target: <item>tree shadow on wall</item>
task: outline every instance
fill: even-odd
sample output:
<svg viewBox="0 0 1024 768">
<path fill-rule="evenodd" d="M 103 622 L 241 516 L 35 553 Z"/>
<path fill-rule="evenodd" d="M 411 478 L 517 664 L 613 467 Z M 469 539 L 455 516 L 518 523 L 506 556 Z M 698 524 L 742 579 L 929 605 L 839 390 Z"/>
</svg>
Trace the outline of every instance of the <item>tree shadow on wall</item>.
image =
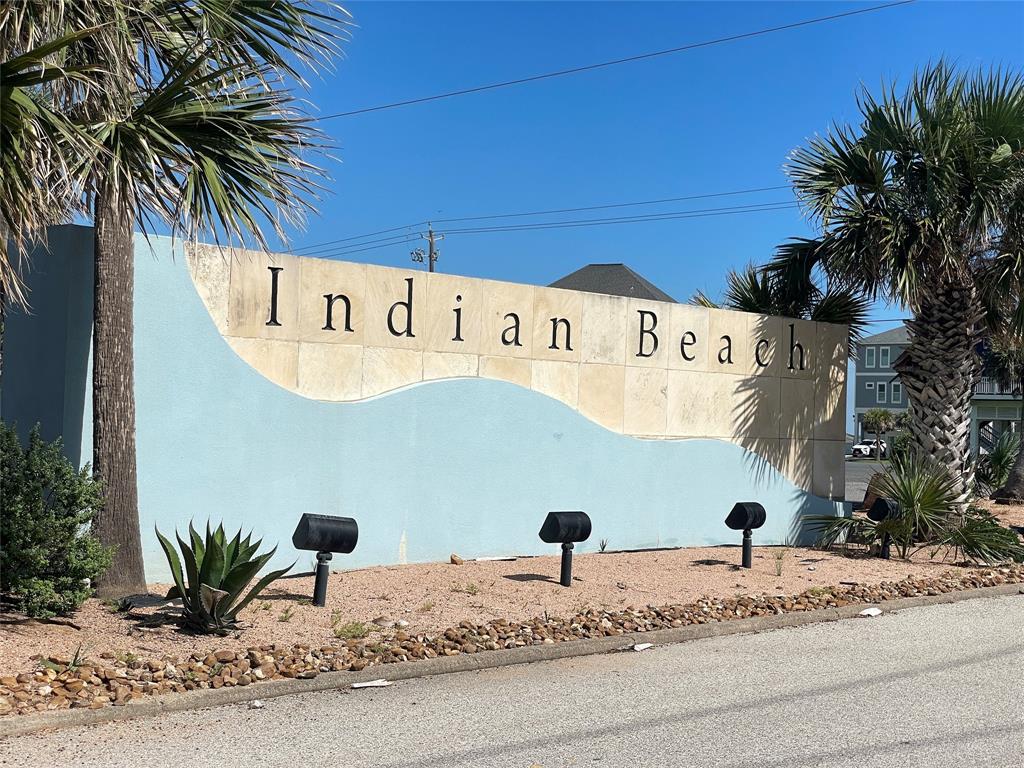
<svg viewBox="0 0 1024 768">
<path fill-rule="evenodd" d="M 768 371 L 762 375 L 752 374 L 738 380 L 732 396 L 733 407 L 732 440 L 747 450 L 745 461 L 748 470 L 759 483 L 771 479 L 774 468 L 798 487 L 810 492 L 813 478 L 813 435 L 815 423 L 815 383 L 813 377 L 801 379 L 780 377 L 788 363 L 781 343 L 786 334 L 781 333 L 778 318 L 756 316 L 749 339 L 753 345 L 750 351 L 750 359 L 754 361 L 759 339 L 773 340 L 774 346 L 770 351 Z M 813 350 L 805 350 L 808 365 L 814 365 Z"/>
</svg>

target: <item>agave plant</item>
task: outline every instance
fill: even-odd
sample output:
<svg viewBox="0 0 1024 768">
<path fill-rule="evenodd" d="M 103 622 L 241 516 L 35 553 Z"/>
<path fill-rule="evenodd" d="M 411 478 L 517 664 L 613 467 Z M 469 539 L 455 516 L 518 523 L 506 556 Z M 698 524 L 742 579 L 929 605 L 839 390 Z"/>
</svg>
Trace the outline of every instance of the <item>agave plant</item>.
<svg viewBox="0 0 1024 768">
<path fill-rule="evenodd" d="M 263 540 L 251 541 L 251 533 L 242 538 L 241 529 L 228 541 L 222 524 L 212 531 L 208 522 L 204 540 L 189 522 L 188 529 L 190 542 L 186 542 L 175 532 L 181 555 L 181 560 L 172 543 L 156 529 L 156 534 L 167 558 L 175 584 L 168 597 L 181 597 L 183 604 L 183 622 L 186 627 L 205 633 L 223 634 L 237 626 L 237 615 L 271 583 L 289 571 L 292 566 L 267 573 L 245 594 L 246 589 L 258 573 L 275 554 L 276 548 L 262 554 L 256 554 Z"/>
</svg>

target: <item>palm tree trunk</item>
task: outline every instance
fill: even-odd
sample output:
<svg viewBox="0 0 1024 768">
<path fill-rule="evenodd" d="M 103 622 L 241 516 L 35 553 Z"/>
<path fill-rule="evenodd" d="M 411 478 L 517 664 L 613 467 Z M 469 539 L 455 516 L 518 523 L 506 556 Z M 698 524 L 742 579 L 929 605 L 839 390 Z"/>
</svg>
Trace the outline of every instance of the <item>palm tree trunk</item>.
<svg viewBox="0 0 1024 768">
<path fill-rule="evenodd" d="M 909 430 L 918 451 L 949 469 L 953 479 L 961 511 L 965 511 L 973 490 L 974 465 L 970 453 L 971 396 L 980 374 L 980 361 L 975 351 L 983 312 L 974 286 L 946 285 L 922 286 L 922 295 L 913 320 L 905 321 L 911 342 L 894 364 L 908 397 L 911 416 Z"/>
<path fill-rule="evenodd" d="M 103 508 L 95 519 L 94 528 L 103 544 L 115 547 L 112 565 L 97 585 L 100 596 L 121 596 L 146 591 L 138 511 L 135 430 L 133 335 L 133 291 L 134 287 L 133 212 L 128 200 L 111 185 L 101 189 L 95 201 L 93 383 L 93 451 L 94 473 L 102 483 L 104 498 Z"/>
</svg>

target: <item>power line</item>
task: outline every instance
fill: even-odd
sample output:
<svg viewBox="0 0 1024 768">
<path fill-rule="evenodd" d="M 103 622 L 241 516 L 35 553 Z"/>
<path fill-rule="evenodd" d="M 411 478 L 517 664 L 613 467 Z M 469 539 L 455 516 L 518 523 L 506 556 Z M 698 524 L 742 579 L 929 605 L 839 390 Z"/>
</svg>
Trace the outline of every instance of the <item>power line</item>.
<svg viewBox="0 0 1024 768">
<path fill-rule="evenodd" d="M 799 207 L 795 202 L 779 202 L 750 205 L 680 211 L 624 217 L 609 217 L 495 226 L 444 230 L 444 234 L 477 234 L 585 227 L 632 223 L 638 223 L 729 215 L 740 213 L 751 213 L 767 211 L 789 210 Z M 390 241 L 378 245 L 358 243 L 349 246 L 318 253 L 317 258 L 330 258 L 344 256 L 362 251 L 402 244 L 417 238 L 414 234 L 397 238 L 381 238 Z"/>
<path fill-rule="evenodd" d="M 431 223 L 451 223 L 455 222 L 543 215 L 659 204 L 664 203 L 714 198 L 788 189 L 790 185 L 776 185 L 731 191 L 639 201 L 524 212 L 517 212 L 438 219 L 433 219 Z M 292 251 L 296 253 L 308 252 L 304 255 L 311 255 L 310 252 L 321 251 L 327 246 L 364 239 L 370 237 L 420 226 L 429 223 L 425 220 L 419 222 L 349 237 L 307 245 Z M 353 243 L 353 247 L 363 243 Z"/>
<path fill-rule="evenodd" d="M 380 234 L 399 231 L 419 226 L 427 222 L 417 222 L 414 223 L 359 235 L 304 246 L 293 250 L 294 253 L 318 249 L 324 246 L 356 240 L 360 240 Z"/>
<path fill-rule="evenodd" d="M 418 235 L 410 235 L 403 240 L 365 247 L 356 248 L 342 252 L 321 254 L 311 258 L 331 258 L 337 256 L 345 256 L 363 251 L 376 250 L 378 249 L 415 241 L 419 239 Z"/>
<path fill-rule="evenodd" d="M 431 220 L 434 223 L 442 223 L 518 217 L 585 211 L 658 204 L 691 200 L 712 198 L 785 189 L 790 189 L 789 185 L 778 185 L 766 187 L 754 188 L 736 191 L 696 195 L 631 202 L 549 210 L 463 217 Z"/>
<path fill-rule="evenodd" d="M 396 244 L 387 241 L 405 242 L 418 237 L 419 233 L 413 232 L 386 237 L 373 240 L 366 240 L 343 246 L 331 247 L 327 246 L 311 250 L 307 250 L 301 254 L 297 251 L 292 251 L 296 254 L 306 256 L 319 256 L 326 252 L 342 252 L 348 250 L 378 243 L 391 244 Z"/>
<path fill-rule="evenodd" d="M 446 234 L 456 234 L 502 232 L 547 229 L 567 228 L 626 223 L 639 223 L 686 218 L 696 218 L 734 213 L 745 213 L 765 211 L 786 210 L 799 207 L 795 202 L 776 202 L 755 205 L 681 211 L 625 217 L 609 217 L 594 219 L 582 219 L 557 222 L 545 222 L 526 224 L 444 230 Z"/>
<path fill-rule="evenodd" d="M 713 39 L 662 50 L 586 65 L 437 94 L 322 116 L 319 120 L 328 120 L 390 109 L 491 90 L 568 75 L 679 53 L 692 50 L 822 23 L 910 4 L 917 0 L 900 0 L 895 2 L 845 12 Z"/>
</svg>

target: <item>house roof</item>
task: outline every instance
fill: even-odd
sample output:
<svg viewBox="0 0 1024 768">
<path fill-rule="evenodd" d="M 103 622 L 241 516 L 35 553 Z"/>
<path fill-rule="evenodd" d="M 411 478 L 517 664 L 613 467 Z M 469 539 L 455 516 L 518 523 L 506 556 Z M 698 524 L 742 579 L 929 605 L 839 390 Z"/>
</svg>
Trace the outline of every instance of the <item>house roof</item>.
<svg viewBox="0 0 1024 768">
<path fill-rule="evenodd" d="M 858 342 L 860 345 L 885 344 L 909 344 L 909 336 L 906 327 L 900 325 L 900 327 L 888 330 L 875 335 L 863 338 Z"/>
<path fill-rule="evenodd" d="M 675 303 L 672 297 L 623 263 L 612 264 L 589 264 L 550 284 L 551 287 L 588 292 Z"/>
</svg>

